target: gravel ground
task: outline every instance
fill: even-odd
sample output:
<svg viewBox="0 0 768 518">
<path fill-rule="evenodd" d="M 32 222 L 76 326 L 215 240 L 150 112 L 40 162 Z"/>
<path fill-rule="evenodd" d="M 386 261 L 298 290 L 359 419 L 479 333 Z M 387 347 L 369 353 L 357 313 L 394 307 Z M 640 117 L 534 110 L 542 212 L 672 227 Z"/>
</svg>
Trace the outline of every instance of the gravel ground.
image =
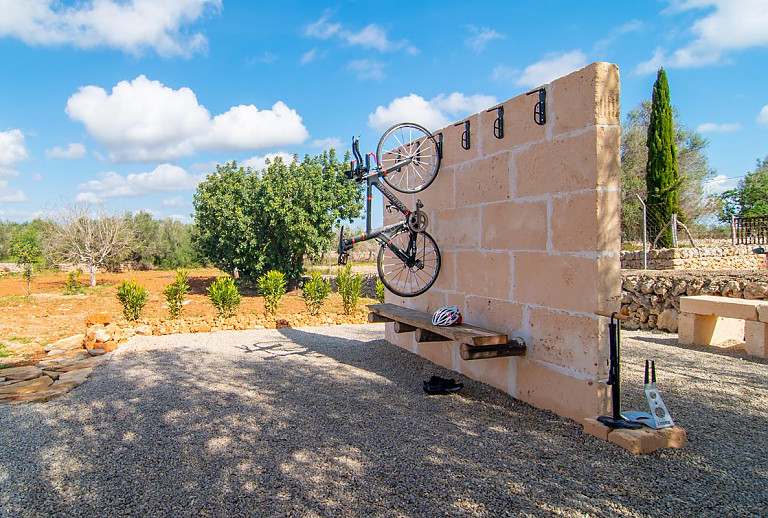
<svg viewBox="0 0 768 518">
<path fill-rule="evenodd" d="M 107 364 L 96 369 L 89 382 L 62 398 L 46 404 L 0 407 L 0 516 L 430 516 L 768 516 L 768 463 L 766 459 L 768 412 L 768 363 L 736 352 L 678 346 L 675 335 L 625 331 L 622 336 L 625 408 L 641 409 L 642 359 L 657 359 L 659 387 L 674 419 L 688 430 L 689 446 L 638 457 L 583 433 L 579 424 L 531 407 L 485 385 L 460 377 L 466 388 L 453 396 L 425 396 L 420 384 L 431 375 L 458 376 L 383 341 L 382 325 L 346 326 L 136 338 L 121 347 Z"/>
</svg>

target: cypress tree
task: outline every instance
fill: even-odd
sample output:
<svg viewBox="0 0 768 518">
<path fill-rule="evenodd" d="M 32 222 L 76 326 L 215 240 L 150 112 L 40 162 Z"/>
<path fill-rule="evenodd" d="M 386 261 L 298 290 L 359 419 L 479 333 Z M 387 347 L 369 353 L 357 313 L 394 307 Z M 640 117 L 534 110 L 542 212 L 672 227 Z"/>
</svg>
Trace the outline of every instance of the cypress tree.
<svg viewBox="0 0 768 518">
<path fill-rule="evenodd" d="M 646 171 L 647 203 L 649 214 L 659 226 L 658 231 L 671 220 L 672 214 L 677 214 L 679 219 L 683 220 L 678 200 L 679 177 L 674 140 L 673 125 L 673 117 L 670 101 L 669 87 L 664 69 L 660 68 L 657 75 L 657 79 L 653 87 L 652 104 L 647 138 L 648 156 Z M 666 248 L 672 246 L 671 232 L 668 228 L 658 240 L 659 247 Z"/>
</svg>

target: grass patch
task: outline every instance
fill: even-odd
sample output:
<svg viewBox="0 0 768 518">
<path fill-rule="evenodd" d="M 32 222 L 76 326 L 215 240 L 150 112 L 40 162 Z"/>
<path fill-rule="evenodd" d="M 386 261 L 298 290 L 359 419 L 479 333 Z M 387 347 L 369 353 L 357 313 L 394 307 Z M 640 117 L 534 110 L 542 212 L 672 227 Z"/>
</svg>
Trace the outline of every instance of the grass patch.
<svg viewBox="0 0 768 518">
<path fill-rule="evenodd" d="M 0 358 L 4 358 L 8 357 L 12 355 L 12 352 L 8 349 L 6 345 L 2 343 L 0 343 Z M 0 364 L 0 368 L 4 367 L 2 366 L 4 365 Z"/>
<path fill-rule="evenodd" d="M 32 341 L 28 338 L 24 337 L 11 337 L 6 340 L 8 340 L 14 342 L 16 342 L 26 344 L 31 342 Z"/>
</svg>

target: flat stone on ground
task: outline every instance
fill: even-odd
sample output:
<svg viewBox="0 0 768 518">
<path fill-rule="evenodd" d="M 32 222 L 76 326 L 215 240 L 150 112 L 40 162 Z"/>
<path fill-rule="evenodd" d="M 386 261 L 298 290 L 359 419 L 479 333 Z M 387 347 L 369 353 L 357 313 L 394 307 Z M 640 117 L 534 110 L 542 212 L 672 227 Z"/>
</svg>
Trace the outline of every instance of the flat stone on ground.
<svg viewBox="0 0 768 518">
<path fill-rule="evenodd" d="M 42 370 L 34 366 L 24 366 L 20 367 L 16 367 L 0 370 L 0 374 L 5 378 L 12 380 L 19 380 L 24 381 L 36 378 L 42 375 Z"/>
<path fill-rule="evenodd" d="M 0 398 L 5 397 L 10 397 L 40 391 L 50 386 L 54 382 L 51 378 L 42 374 L 40 377 L 31 380 L 19 382 L 11 385 L 0 387 Z"/>
<path fill-rule="evenodd" d="M 73 336 L 61 339 L 46 346 L 45 349 L 46 352 L 54 350 L 65 350 L 78 349 L 82 348 L 85 335 L 81 333 Z"/>
</svg>

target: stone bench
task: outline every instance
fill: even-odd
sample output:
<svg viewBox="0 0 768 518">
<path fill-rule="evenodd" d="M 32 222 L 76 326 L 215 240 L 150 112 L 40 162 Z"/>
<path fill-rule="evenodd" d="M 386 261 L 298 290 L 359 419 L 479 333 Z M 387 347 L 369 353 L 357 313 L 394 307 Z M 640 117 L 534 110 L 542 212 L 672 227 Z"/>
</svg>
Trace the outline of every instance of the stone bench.
<svg viewBox="0 0 768 518">
<path fill-rule="evenodd" d="M 680 313 L 678 323 L 679 342 L 683 344 L 696 345 L 724 345 L 734 342 L 744 342 L 747 354 L 767 358 L 768 326 L 768 301 L 739 299 L 726 297 L 702 295 L 703 296 L 680 296 Z"/>
</svg>

